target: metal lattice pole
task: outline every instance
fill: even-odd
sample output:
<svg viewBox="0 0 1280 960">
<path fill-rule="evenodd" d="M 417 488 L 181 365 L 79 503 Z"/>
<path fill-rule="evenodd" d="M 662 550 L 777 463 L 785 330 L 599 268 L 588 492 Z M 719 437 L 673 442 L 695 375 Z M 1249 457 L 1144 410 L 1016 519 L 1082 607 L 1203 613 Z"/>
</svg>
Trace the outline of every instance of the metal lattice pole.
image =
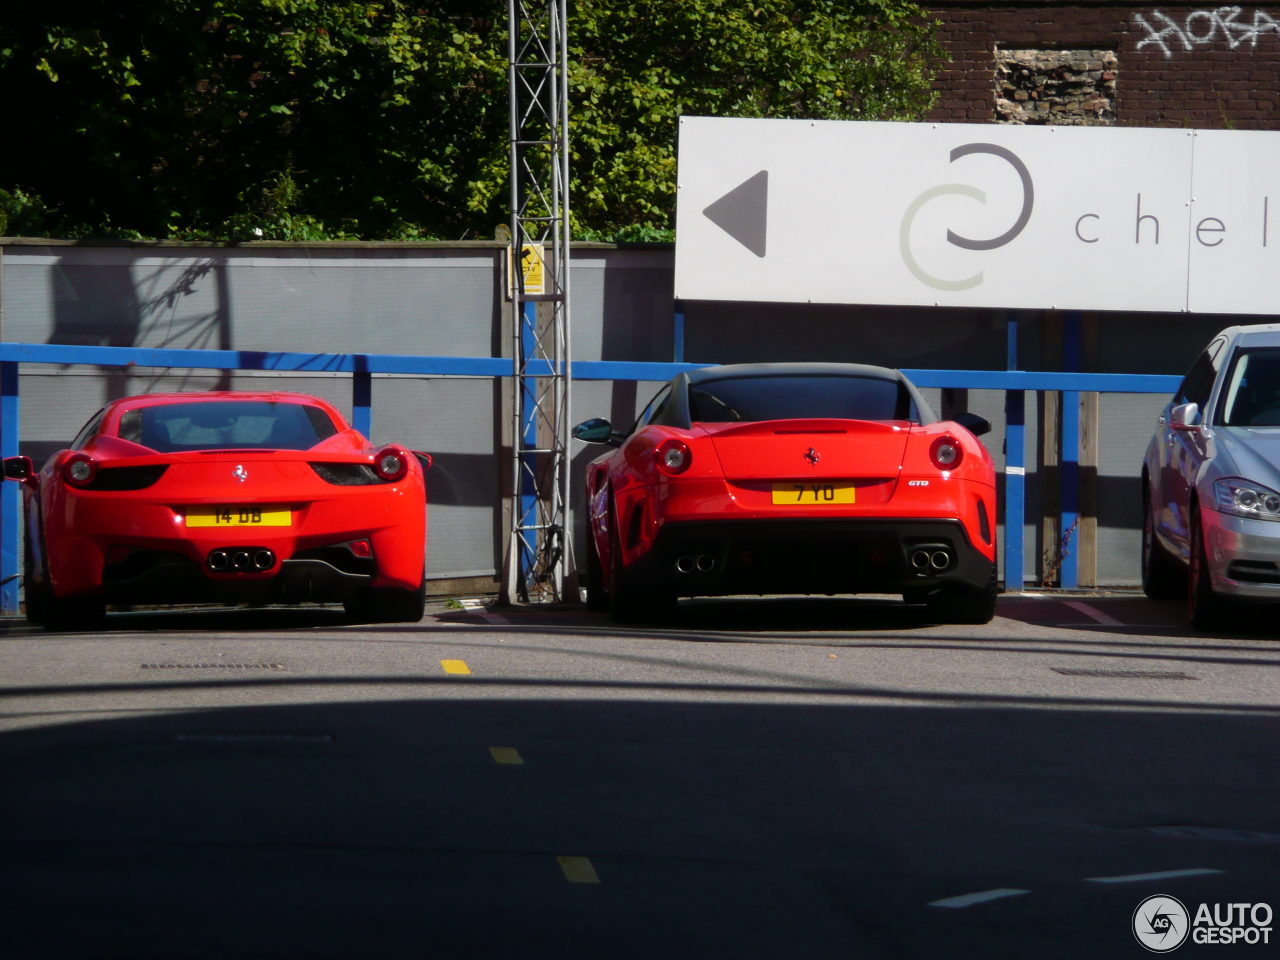
<svg viewBox="0 0 1280 960">
<path fill-rule="evenodd" d="M 514 390 L 512 518 L 503 593 L 507 602 L 577 601 L 576 577 L 572 576 L 569 495 L 570 308 L 569 259 L 569 178 L 566 17 L 565 0 L 508 0 L 512 271 Z M 525 258 L 542 256 L 543 283 L 540 293 L 523 268 Z"/>
</svg>

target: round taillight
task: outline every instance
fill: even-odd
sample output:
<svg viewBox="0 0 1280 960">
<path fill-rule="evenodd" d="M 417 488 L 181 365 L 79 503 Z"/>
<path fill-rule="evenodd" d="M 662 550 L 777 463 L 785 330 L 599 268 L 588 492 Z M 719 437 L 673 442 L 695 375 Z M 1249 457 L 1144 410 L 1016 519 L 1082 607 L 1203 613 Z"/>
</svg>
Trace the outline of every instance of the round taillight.
<svg viewBox="0 0 1280 960">
<path fill-rule="evenodd" d="M 679 440 L 671 439 L 662 443 L 657 449 L 657 460 L 659 468 L 665 473 L 672 475 L 683 473 L 691 466 L 692 455 L 688 445 Z"/>
<path fill-rule="evenodd" d="M 958 467 L 963 458 L 963 451 L 958 441 L 951 436 L 943 436 L 935 440 L 930 448 L 930 458 L 932 462 L 939 470 L 950 471 Z"/>
<path fill-rule="evenodd" d="M 62 470 L 63 476 L 67 483 L 73 486 L 82 488 L 87 486 L 95 479 L 97 472 L 97 463 L 85 454 L 75 454 L 64 463 Z"/>
<path fill-rule="evenodd" d="M 387 448 L 382 450 L 375 456 L 374 465 L 375 471 L 382 480 L 392 482 L 402 479 L 408 473 L 408 455 L 403 451 L 396 448 Z"/>
</svg>

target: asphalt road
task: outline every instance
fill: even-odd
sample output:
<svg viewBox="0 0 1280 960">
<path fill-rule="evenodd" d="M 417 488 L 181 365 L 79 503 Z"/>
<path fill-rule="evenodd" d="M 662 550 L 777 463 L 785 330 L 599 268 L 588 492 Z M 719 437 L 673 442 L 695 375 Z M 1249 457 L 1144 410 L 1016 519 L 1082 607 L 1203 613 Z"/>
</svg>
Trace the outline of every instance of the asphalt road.
<svg viewBox="0 0 1280 960">
<path fill-rule="evenodd" d="M 112 614 L 108 633 L 48 635 L 11 623 L 0 642 L 0 958 L 843 958 L 1099 958 L 1148 956 L 1130 932 L 1131 917 L 1143 897 L 1168 893 L 1187 905 L 1267 902 L 1280 911 L 1280 629 L 1268 615 L 1227 636 L 1192 635 L 1179 608 L 1132 596 L 1002 599 L 998 620 L 982 628 L 928 625 L 921 610 L 874 599 L 686 601 L 676 621 L 660 628 L 617 629 L 601 616 L 571 610 L 511 613 L 433 608 L 418 626 L 346 627 L 338 610 Z M 1277 955 L 1271 945 L 1183 945 L 1177 955 Z"/>
</svg>

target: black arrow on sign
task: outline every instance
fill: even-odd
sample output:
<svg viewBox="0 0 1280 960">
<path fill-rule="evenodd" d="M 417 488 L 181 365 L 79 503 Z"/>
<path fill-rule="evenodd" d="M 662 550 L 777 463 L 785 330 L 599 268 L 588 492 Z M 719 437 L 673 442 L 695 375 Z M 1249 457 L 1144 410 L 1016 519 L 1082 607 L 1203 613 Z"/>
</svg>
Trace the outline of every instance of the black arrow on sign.
<svg viewBox="0 0 1280 960">
<path fill-rule="evenodd" d="M 761 170 L 714 202 L 702 211 L 705 216 L 758 257 L 764 258 L 766 251 L 767 227 L 768 170 Z"/>
</svg>

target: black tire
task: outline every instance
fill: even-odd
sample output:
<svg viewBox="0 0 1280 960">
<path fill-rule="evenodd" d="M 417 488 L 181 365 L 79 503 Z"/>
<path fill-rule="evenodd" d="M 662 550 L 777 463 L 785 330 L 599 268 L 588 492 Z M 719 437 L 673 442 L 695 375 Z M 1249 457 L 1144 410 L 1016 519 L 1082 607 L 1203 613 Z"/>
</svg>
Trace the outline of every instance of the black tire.
<svg viewBox="0 0 1280 960">
<path fill-rule="evenodd" d="M 647 584 L 633 571 L 626 570 L 621 561 L 621 552 L 617 535 L 617 523 L 611 524 L 610 552 L 611 571 L 609 601 L 609 608 L 612 619 L 618 623 L 635 623 L 660 621 L 675 614 L 677 602 L 675 594 L 657 590 Z"/>
<path fill-rule="evenodd" d="M 937 623 L 962 624 L 987 624 L 994 618 L 998 593 L 998 574 L 994 563 L 987 584 L 982 588 L 958 584 L 946 584 L 939 592 L 928 597 L 927 603 L 931 618 Z"/>
<path fill-rule="evenodd" d="M 929 598 L 928 605 L 931 618 L 937 623 L 960 624 L 987 624 L 995 617 L 996 597 L 985 590 L 971 587 L 954 587 L 942 591 L 935 597 Z"/>
<path fill-rule="evenodd" d="M 30 624 L 39 625 L 44 623 L 45 598 L 43 585 L 47 580 L 47 573 L 42 572 L 42 582 L 37 582 L 35 575 L 35 565 L 29 521 L 24 523 L 24 544 L 23 585 L 26 619 Z"/>
<path fill-rule="evenodd" d="M 43 625 L 48 631 L 67 632 L 96 631 L 104 629 L 106 616 L 106 600 L 100 596 L 80 596 L 68 598 L 54 598 L 48 585 L 40 587 L 43 610 Z"/>
<path fill-rule="evenodd" d="M 349 619 L 358 623 L 418 623 L 423 619 L 425 612 L 425 570 L 424 576 L 417 589 L 387 588 L 367 588 L 351 600 L 344 601 L 344 608 Z"/>
<path fill-rule="evenodd" d="M 1233 611 L 1232 603 L 1213 591 L 1198 504 L 1192 505 L 1191 512 L 1191 545 L 1187 576 L 1187 590 L 1188 613 L 1191 625 L 1198 630 L 1209 632 L 1227 628 Z"/>
<path fill-rule="evenodd" d="M 596 612 L 603 612 L 609 610 L 610 600 L 609 593 L 604 590 L 602 567 L 595 544 L 592 532 L 588 529 L 586 552 L 587 569 L 586 598 L 586 603 L 588 610 Z"/>
<path fill-rule="evenodd" d="M 1141 579 L 1144 592 L 1149 598 L 1159 600 L 1183 598 L 1187 590 L 1188 578 L 1186 570 L 1162 545 L 1155 533 L 1155 522 L 1153 502 L 1149 490 L 1144 498 L 1144 516 L 1142 532 L 1141 563 Z"/>
</svg>

